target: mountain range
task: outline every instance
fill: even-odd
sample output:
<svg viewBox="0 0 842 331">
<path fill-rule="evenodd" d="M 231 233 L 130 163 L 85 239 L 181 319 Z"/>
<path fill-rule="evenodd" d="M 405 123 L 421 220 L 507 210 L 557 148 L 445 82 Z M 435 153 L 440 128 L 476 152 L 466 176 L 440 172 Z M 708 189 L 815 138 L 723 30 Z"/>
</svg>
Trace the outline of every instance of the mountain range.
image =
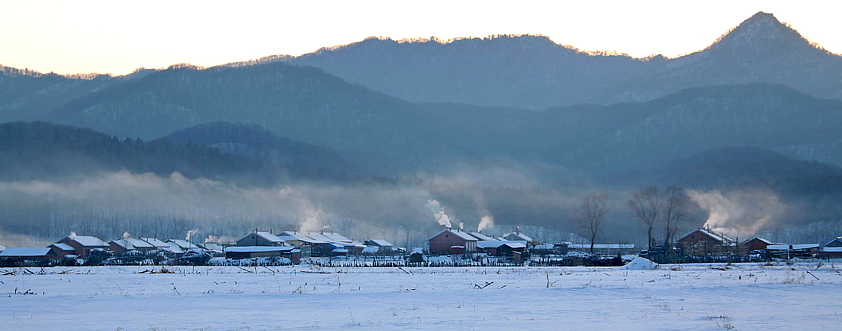
<svg viewBox="0 0 842 331">
<path fill-rule="evenodd" d="M 263 158 L 275 141 L 258 144 L 259 134 L 248 144 L 223 141 L 223 135 L 235 128 L 219 126 L 240 123 L 309 146 L 303 150 L 316 154 L 303 164 L 319 168 L 312 160 L 322 160 L 327 167 L 358 168 L 385 175 L 446 168 L 453 164 L 511 161 L 538 166 L 549 164 L 554 178 L 567 174 L 599 176 L 645 170 L 716 147 L 747 146 L 770 149 L 794 158 L 842 165 L 842 135 L 837 130 L 842 122 L 842 58 L 814 45 L 772 15 L 760 11 L 703 50 L 670 60 L 660 56 L 639 59 L 620 54 L 592 54 L 554 43 L 546 37 L 530 35 L 459 39 L 446 42 L 435 40 L 397 41 L 375 38 L 294 57 L 280 56 L 207 68 L 182 64 L 159 70 L 140 70 L 127 76 L 113 77 L 106 75 L 62 76 L 0 66 L 0 121 L 47 121 L 93 129 L 109 135 L 150 140 L 164 137 L 184 141 L 185 133 L 170 135 L 195 125 L 203 126 L 203 144 Z M 280 154 L 296 153 L 293 148 L 274 153 L 277 162 Z"/>
</svg>

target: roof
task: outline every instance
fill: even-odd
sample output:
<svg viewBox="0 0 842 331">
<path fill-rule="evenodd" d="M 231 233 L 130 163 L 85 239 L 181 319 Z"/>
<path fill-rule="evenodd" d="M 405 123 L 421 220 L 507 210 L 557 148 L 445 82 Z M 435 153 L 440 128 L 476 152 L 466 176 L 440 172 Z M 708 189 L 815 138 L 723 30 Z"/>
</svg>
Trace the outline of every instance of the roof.
<svg viewBox="0 0 842 331">
<path fill-rule="evenodd" d="M 157 248 L 166 248 L 170 247 L 167 243 L 156 238 L 152 238 L 146 237 L 148 238 L 139 238 L 142 240 Z"/>
<path fill-rule="evenodd" d="M 121 238 L 113 241 L 112 242 L 128 250 L 137 249 L 143 249 L 156 248 L 151 244 L 142 240 L 134 238 Z"/>
<path fill-rule="evenodd" d="M 175 243 L 169 242 L 167 243 L 168 247 L 163 249 L 168 250 L 171 252 L 175 254 L 183 254 L 184 252 L 184 250 L 178 245 Z"/>
<path fill-rule="evenodd" d="M 718 241 L 725 243 L 733 243 L 734 240 L 722 234 L 707 230 L 706 229 L 698 228 L 686 234 L 678 239 L 679 241 L 689 236 L 694 233 L 698 232 L 711 238 Z"/>
<path fill-rule="evenodd" d="M 271 252 L 279 252 L 290 251 L 295 248 L 291 246 L 236 246 L 234 247 L 229 247 L 225 249 L 225 252 L 248 253 Z"/>
<path fill-rule="evenodd" d="M 0 257 L 44 257 L 49 253 L 50 249 L 49 247 L 41 248 L 14 248 L 10 247 L 0 252 Z"/>
<path fill-rule="evenodd" d="M 823 252 L 833 253 L 842 252 L 842 247 L 824 247 L 820 250 Z"/>
<path fill-rule="evenodd" d="M 498 240 L 494 238 L 483 234 L 479 232 L 469 232 L 470 235 L 481 241 L 498 241 Z"/>
<path fill-rule="evenodd" d="M 333 242 L 342 242 L 349 243 L 353 242 L 352 240 L 338 233 L 334 232 L 321 232 L 321 234 L 327 237 Z"/>
<path fill-rule="evenodd" d="M 503 241 L 495 240 L 493 241 L 477 241 L 477 248 L 496 248 L 504 246 L 507 246 L 514 249 L 521 248 L 526 248 L 526 241 Z"/>
<path fill-rule="evenodd" d="M 533 240 L 532 238 L 522 233 L 518 232 L 513 232 L 504 236 L 504 238 L 514 241 L 521 241 L 532 242 Z"/>
<path fill-rule="evenodd" d="M 743 243 L 747 243 L 752 241 L 754 240 L 758 240 L 768 245 L 774 244 L 772 242 L 764 238 L 760 237 L 754 237 L 747 240 L 743 241 Z"/>
<path fill-rule="evenodd" d="M 284 241 L 283 239 L 269 232 L 265 231 L 255 231 L 245 236 L 247 237 L 253 234 L 255 234 L 267 241 L 274 243 L 283 243 Z M 245 239 L 245 237 L 244 237 L 239 240 Z"/>
<path fill-rule="evenodd" d="M 200 247 L 208 250 L 221 251 L 225 250 L 224 249 L 224 247 L 218 244 L 214 243 L 206 242 L 208 243 L 199 244 Z"/>
<path fill-rule="evenodd" d="M 92 236 L 70 236 L 66 238 L 72 241 L 74 241 L 82 246 L 87 247 L 99 247 L 106 248 L 110 245 L 96 237 Z"/>
<path fill-rule="evenodd" d="M 458 230 L 454 230 L 449 228 L 446 228 L 437 233 L 427 240 L 431 240 L 440 235 L 447 232 L 448 233 L 452 234 L 466 241 L 477 241 L 477 238 L 473 237 L 469 233 Z"/>
<path fill-rule="evenodd" d="M 51 247 L 55 247 L 63 251 L 70 252 L 75 252 L 75 249 L 71 246 L 67 244 L 63 243 L 55 243 L 50 245 Z"/>
<path fill-rule="evenodd" d="M 183 250 L 192 249 L 192 248 L 196 248 L 198 247 L 194 245 L 185 240 L 181 239 L 171 239 L 167 241 L 167 242 L 175 244 L 180 248 Z"/>
<path fill-rule="evenodd" d="M 817 244 L 794 244 L 790 245 L 786 244 L 777 244 L 775 245 L 771 245 L 767 246 L 767 250 L 775 250 L 779 251 L 792 250 L 800 250 L 818 248 L 821 246 Z"/>
<path fill-rule="evenodd" d="M 392 244 L 385 240 L 379 239 L 372 239 L 367 242 L 372 243 L 376 246 L 383 247 L 393 247 L 393 244 Z"/>
</svg>

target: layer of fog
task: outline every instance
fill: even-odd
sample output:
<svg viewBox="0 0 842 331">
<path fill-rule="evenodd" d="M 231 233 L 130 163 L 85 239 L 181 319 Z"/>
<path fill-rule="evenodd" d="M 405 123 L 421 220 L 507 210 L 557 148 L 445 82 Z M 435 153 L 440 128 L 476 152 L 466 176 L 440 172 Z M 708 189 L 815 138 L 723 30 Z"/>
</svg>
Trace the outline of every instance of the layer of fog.
<svg viewBox="0 0 842 331">
<path fill-rule="evenodd" d="M 5 213 L 0 216 L 0 244 L 7 246 L 36 246 L 58 240 L 72 231 L 112 240 L 128 233 L 135 237 L 190 238 L 195 242 L 209 241 L 230 242 L 256 229 L 278 232 L 285 230 L 308 231 L 337 231 L 357 240 L 384 239 L 405 247 L 423 247 L 429 237 L 446 226 L 500 236 L 520 226 L 526 234 L 542 242 L 581 241 L 582 230 L 572 221 L 585 195 L 595 191 L 606 193 L 611 199 L 611 209 L 605 226 L 598 237 L 598 242 L 645 244 L 645 232 L 640 223 L 632 218 L 625 204 L 633 190 L 587 187 L 556 187 L 534 179 L 533 175 L 516 168 L 489 167 L 445 174 L 414 174 L 396 182 L 353 184 L 298 183 L 269 188 L 245 187 L 201 178 L 192 180 L 176 173 L 166 177 L 120 171 L 58 181 L 0 182 L 0 203 Z M 731 236 L 745 238 L 754 234 L 785 230 L 780 219 L 793 210 L 770 192 L 745 190 L 699 192 L 688 189 L 688 193 L 701 209 L 701 213 L 694 213 L 680 224 L 679 235 L 703 224 Z"/>
</svg>

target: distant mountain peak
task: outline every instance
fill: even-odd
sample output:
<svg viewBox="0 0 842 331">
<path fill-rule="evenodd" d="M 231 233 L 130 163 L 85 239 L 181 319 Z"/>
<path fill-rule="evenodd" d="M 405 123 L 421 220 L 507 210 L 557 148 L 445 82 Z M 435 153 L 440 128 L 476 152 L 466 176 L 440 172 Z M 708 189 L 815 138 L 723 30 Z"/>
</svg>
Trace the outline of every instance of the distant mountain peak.
<svg viewBox="0 0 842 331">
<path fill-rule="evenodd" d="M 761 11 L 748 18 L 714 43 L 709 49 L 714 50 L 724 50 L 745 52 L 750 54 L 754 54 L 766 52 L 778 52 L 795 46 L 800 47 L 806 46 L 814 47 L 796 31 L 786 24 L 782 23 L 772 14 Z"/>
</svg>

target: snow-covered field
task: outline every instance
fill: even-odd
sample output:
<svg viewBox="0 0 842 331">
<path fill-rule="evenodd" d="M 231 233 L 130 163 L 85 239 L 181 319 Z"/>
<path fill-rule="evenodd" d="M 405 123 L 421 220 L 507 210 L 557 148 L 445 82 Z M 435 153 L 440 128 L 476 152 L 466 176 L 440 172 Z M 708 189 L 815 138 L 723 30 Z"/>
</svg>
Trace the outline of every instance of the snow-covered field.
<svg viewBox="0 0 842 331">
<path fill-rule="evenodd" d="M 625 270 L 621 268 L 552 267 L 472 268 L 319 268 L 305 266 L 275 267 L 165 267 L 173 273 L 159 273 L 162 267 L 97 267 L 0 269 L 0 330 L 382 330 L 808 330 L 837 329 L 842 323 L 842 276 L 839 265 L 818 262 L 789 265 L 736 264 L 731 266 L 706 264 L 690 265 L 662 265 L 654 270 Z"/>
</svg>

